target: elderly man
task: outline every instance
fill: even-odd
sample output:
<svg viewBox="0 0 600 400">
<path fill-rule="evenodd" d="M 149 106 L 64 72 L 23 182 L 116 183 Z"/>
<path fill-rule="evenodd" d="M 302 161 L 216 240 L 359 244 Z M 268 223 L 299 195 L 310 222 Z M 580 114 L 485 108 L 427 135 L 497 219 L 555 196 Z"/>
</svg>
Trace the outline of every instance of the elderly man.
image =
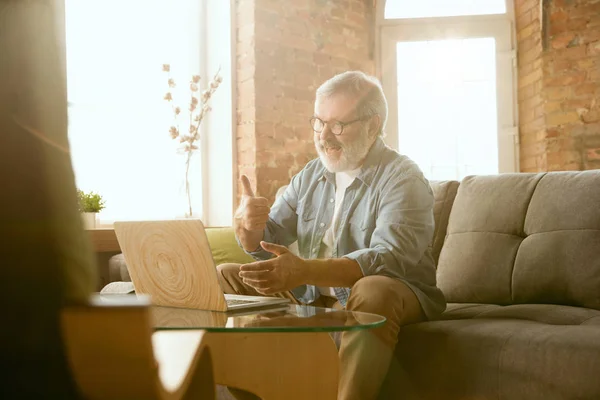
<svg viewBox="0 0 600 400">
<path fill-rule="evenodd" d="M 255 197 L 246 176 L 242 176 L 243 194 L 240 205 L 234 217 L 236 236 L 243 249 L 259 261 L 244 265 L 225 264 L 219 267 L 221 284 L 227 293 L 274 295 L 289 297 L 300 303 L 328 307 L 343 307 L 348 310 L 375 313 L 387 317 L 385 325 L 370 332 L 371 343 L 362 336 L 345 333 L 342 337 L 340 351 L 341 369 L 339 399 L 369 399 L 376 398 L 391 361 L 401 326 L 434 317 L 445 309 L 444 296 L 436 286 L 434 262 L 429 248 L 434 228 L 432 190 L 415 162 L 386 146 L 382 139 L 387 116 L 387 103 L 378 79 L 351 70 L 327 80 L 317 91 L 313 117 L 309 120 L 319 158 L 311 161 L 293 179 L 271 208 L 266 198 Z M 296 240 L 298 244 L 298 257 L 286 248 Z"/>
</svg>

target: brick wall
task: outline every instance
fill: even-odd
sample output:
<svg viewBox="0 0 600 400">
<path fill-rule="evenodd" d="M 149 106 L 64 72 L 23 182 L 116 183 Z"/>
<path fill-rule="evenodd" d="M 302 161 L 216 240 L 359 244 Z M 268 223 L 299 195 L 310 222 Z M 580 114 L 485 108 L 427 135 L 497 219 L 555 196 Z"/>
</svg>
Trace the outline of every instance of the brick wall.
<svg viewBox="0 0 600 400">
<path fill-rule="evenodd" d="M 515 0 L 519 60 L 519 108 L 521 136 L 521 168 L 523 172 L 553 170 L 583 170 L 600 168 L 600 3 L 596 0 L 547 0 L 543 2 L 530 0 Z"/>
<path fill-rule="evenodd" d="M 325 80 L 337 73 L 350 69 L 360 69 L 369 73 L 374 73 L 374 9 L 372 0 L 299 0 L 292 2 L 276 0 L 236 0 L 237 34 L 237 180 L 242 173 L 248 175 L 258 194 L 273 200 L 275 192 L 316 155 L 307 119 L 312 113 L 315 89 Z M 593 0 L 515 0 L 515 7 L 518 49 L 518 93 L 520 124 L 520 161 L 522 172 L 554 170 L 579 170 L 600 168 L 600 38 L 600 2 Z M 541 12 L 542 3 L 547 9 Z"/>
<path fill-rule="evenodd" d="M 548 170 L 572 169 L 579 170 L 600 168 L 600 104 L 598 104 L 600 93 L 600 2 L 591 0 L 555 0 L 549 2 L 548 13 L 548 48 L 544 55 L 544 84 L 546 96 L 546 115 Z"/>
<path fill-rule="evenodd" d="M 518 54 L 518 91 L 520 143 L 520 162 L 521 170 L 525 172 L 544 170 L 547 168 L 544 109 L 544 100 L 542 94 L 543 79 L 542 68 L 542 42 L 539 0 L 529 0 L 525 1 L 515 0 L 515 6 Z"/>
<path fill-rule="evenodd" d="M 308 161 L 317 156 L 308 120 L 313 112 L 314 92 L 321 83 L 335 74 L 348 70 L 357 69 L 374 74 L 374 10 L 372 0 L 297 0 L 293 1 L 271 0 L 236 0 L 237 33 L 237 173 L 248 175 L 258 194 L 273 200 L 277 188 L 287 183 Z"/>
</svg>

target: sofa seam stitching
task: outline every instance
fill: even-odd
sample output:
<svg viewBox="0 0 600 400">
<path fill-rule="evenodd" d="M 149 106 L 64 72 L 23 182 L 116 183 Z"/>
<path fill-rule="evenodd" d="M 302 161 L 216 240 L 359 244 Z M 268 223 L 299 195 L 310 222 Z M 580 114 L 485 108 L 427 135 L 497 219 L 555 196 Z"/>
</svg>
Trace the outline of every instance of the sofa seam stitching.
<svg viewBox="0 0 600 400">
<path fill-rule="evenodd" d="M 528 236 L 525 231 L 525 225 L 526 221 L 531 205 L 532 199 L 536 191 L 539 184 L 542 180 L 548 173 L 542 173 L 538 180 L 537 180 L 529 198 L 523 221 L 523 225 L 521 231 L 523 235 L 523 239 L 527 238 Z M 514 283 L 514 275 L 516 260 L 523 242 L 522 239 L 517 248 L 512 265 L 511 270 L 511 282 L 509 290 L 510 292 L 510 299 L 513 304 L 514 302 L 514 295 L 513 291 Z"/>
<path fill-rule="evenodd" d="M 444 244 L 448 236 L 448 229 L 450 221 L 450 217 L 452 210 L 453 205 L 455 200 L 458 193 L 458 188 L 461 186 L 459 181 L 457 186 L 456 184 L 456 190 L 452 190 L 452 186 L 451 182 L 448 186 L 448 190 L 446 191 L 446 195 L 444 199 L 442 207 L 442 211 L 446 210 L 449 203 L 450 207 L 447 213 L 448 218 L 446 220 L 446 227 L 443 239 L 442 240 L 442 247 L 437 255 L 436 269 L 439 262 L 439 257 L 441 256 L 441 252 Z M 449 192 L 451 189 L 454 193 L 452 200 L 450 205 L 450 197 Z M 440 218 L 444 217 L 440 214 Z"/>
<path fill-rule="evenodd" d="M 559 232 L 583 231 L 600 231 L 600 229 L 588 228 L 575 228 L 573 229 L 558 229 L 545 231 L 541 232 L 537 232 L 526 236 L 525 237 L 518 235 L 510 233 L 501 232 L 487 231 L 468 231 L 454 232 L 447 234 L 450 235 L 458 234 L 475 233 L 487 233 L 494 234 L 511 236 L 520 238 L 525 239 L 528 237 L 541 234 Z"/>
<path fill-rule="evenodd" d="M 448 195 L 447 191 L 446 189 L 443 199 L 439 201 L 435 201 L 434 204 L 435 206 L 435 203 L 442 203 L 442 210 L 444 210 L 444 208 Z M 440 226 L 436 224 L 438 226 L 434 226 L 434 245 L 437 244 L 438 234 L 440 227 Z M 441 214 L 440 212 L 440 218 L 442 215 Z"/>
<path fill-rule="evenodd" d="M 500 386 L 501 374 L 501 361 L 507 342 L 515 335 L 516 331 L 513 331 L 504 341 L 500 349 L 498 357 L 497 372 L 498 370 L 497 381 L 497 385 L 498 400 L 501 400 L 501 393 L 500 389 L 501 385 Z"/>
<path fill-rule="evenodd" d="M 458 190 L 460 186 L 459 182 L 453 190 L 451 183 L 449 186 L 449 190 L 450 190 L 454 191 L 453 196 L 447 196 L 445 200 L 443 209 L 448 210 L 447 214 L 448 216 L 446 226 L 446 231 L 444 237 L 444 242 L 448 234 L 448 228 L 450 220 L 450 216 L 452 211 L 453 205 L 455 201 L 458 194 Z M 445 207 L 447 202 L 450 206 L 449 208 Z M 450 200 L 450 197 L 452 197 L 452 200 Z"/>
<path fill-rule="evenodd" d="M 580 326 L 584 324 L 588 321 L 592 319 L 600 317 L 600 316 L 596 315 L 597 316 L 592 316 L 587 318 L 579 323 Z"/>
</svg>

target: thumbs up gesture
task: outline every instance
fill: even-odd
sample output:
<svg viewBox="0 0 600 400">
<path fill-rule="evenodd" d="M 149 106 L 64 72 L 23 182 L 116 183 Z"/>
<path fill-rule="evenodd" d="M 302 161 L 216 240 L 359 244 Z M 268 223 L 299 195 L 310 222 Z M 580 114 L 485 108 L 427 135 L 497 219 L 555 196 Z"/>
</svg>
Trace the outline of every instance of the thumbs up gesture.
<svg viewBox="0 0 600 400">
<path fill-rule="evenodd" d="M 247 231 L 264 231 L 269 217 L 270 207 L 267 199 L 263 197 L 256 197 L 254 194 L 247 176 L 242 175 L 240 180 L 242 187 L 242 196 L 240 205 L 236 212 L 235 219 L 237 224 Z"/>
</svg>

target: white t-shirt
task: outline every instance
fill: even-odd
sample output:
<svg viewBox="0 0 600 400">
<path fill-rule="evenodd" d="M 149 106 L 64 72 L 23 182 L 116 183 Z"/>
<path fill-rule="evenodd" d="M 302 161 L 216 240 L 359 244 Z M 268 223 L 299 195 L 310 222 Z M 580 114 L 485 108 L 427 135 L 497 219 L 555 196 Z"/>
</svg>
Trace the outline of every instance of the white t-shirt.
<svg viewBox="0 0 600 400">
<path fill-rule="evenodd" d="M 335 206 L 332 221 L 324 235 L 320 249 L 318 258 L 331 258 L 335 247 L 336 246 L 335 239 L 339 221 L 340 207 L 343 202 L 346 189 L 349 187 L 360 172 L 360 168 L 354 170 L 345 172 L 340 172 L 335 174 L 336 185 L 335 202 Z M 325 296 L 336 297 L 333 287 L 317 287 L 320 293 Z"/>
</svg>

